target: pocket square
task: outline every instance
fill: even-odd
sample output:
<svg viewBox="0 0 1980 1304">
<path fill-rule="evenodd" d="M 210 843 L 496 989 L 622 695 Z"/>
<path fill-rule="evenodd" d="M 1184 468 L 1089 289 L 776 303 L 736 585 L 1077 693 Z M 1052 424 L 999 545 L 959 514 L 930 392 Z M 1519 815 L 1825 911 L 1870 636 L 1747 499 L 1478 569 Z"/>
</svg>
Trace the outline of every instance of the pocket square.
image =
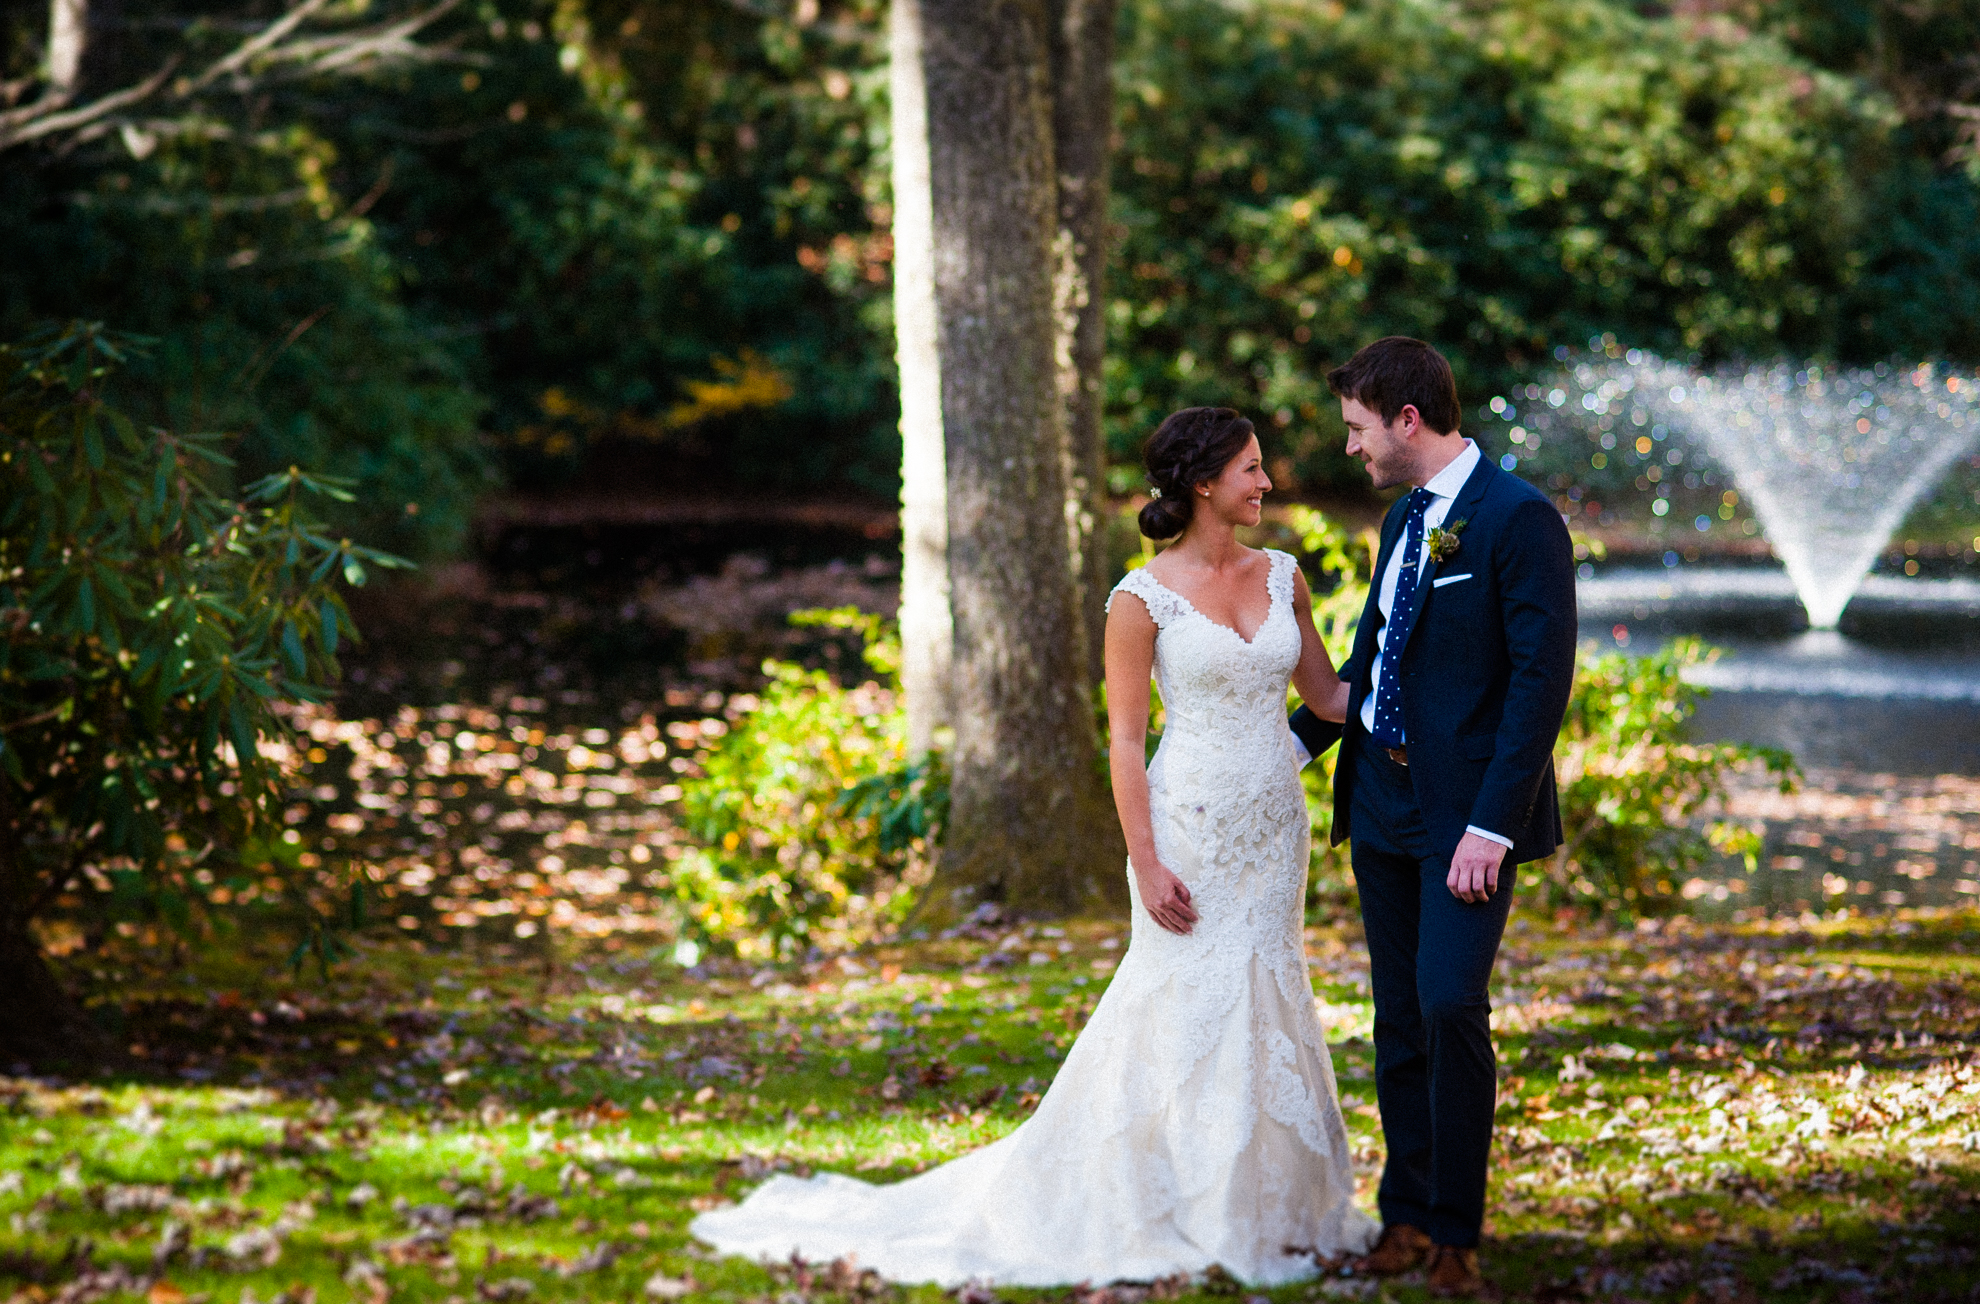
<svg viewBox="0 0 1980 1304">
<path fill-rule="evenodd" d="M 1433 588 L 1447 585 L 1472 578 L 1472 572 L 1435 578 L 1432 583 Z"/>
</svg>

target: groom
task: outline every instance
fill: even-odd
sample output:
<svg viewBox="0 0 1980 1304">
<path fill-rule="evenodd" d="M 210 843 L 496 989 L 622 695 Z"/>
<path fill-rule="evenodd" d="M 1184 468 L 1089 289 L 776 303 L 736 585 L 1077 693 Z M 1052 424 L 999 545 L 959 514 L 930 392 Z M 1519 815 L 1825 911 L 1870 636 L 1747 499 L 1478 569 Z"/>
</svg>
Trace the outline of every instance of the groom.
<svg viewBox="0 0 1980 1304">
<path fill-rule="evenodd" d="M 1542 493 L 1497 467 L 1462 433 L 1454 378 L 1446 359 L 1422 341 L 1394 336 L 1367 345 L 1327 378 L 1348 426 L 1347 452 L 1362 459 L 1376 488 L 1412 486 L 1386 515 L 1372 589 L 1341 677 L 1348 689 L 1346 725 L 1327 725 L 1302 706 L 1290 724 L 1309 756 L 1321 753 L 1340 734 L 1331 840 L 1349 839 L 1370 956 L 1375 1006 L 1376 1088 L 1388 1155 L 1378 1194 L 1384 1232 L 1362 1267 L 1381 1275 L 1427 1266 L 1430 1288 L 1439 1295 L 1474 1295 L 1482 1285 L 1477 1260 L 1497 1085 L 1488 1000 L 1490 974 L 1510 907 L 1516 865 L 1548 856 L 1562 840 L 1551 755 L 1569 697 L 1576 641 L 1572 547 L 1562 518 Z"/>
</svg>

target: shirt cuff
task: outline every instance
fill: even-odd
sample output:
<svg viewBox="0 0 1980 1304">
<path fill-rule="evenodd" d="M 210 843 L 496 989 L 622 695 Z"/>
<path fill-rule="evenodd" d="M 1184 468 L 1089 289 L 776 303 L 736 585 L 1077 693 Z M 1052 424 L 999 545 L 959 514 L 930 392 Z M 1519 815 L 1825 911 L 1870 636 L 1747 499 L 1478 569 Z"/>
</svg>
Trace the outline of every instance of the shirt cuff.
<svg viewBox="0 0 1980 1304">
<path fill-rule="evenodd" d="M 1293 735 L 1293 748 L 1297 764 L 1295 769 L 1302 769 L 1314 759 L 1312 755 L 1297 735 Z"/>
<path fill-rule="evenodd" d="M 1466 832 L 1474 834 L 1510 850 L 1514 845 L 1511 839 L 1475 826 L 1467 826 Z"/>
</svg>

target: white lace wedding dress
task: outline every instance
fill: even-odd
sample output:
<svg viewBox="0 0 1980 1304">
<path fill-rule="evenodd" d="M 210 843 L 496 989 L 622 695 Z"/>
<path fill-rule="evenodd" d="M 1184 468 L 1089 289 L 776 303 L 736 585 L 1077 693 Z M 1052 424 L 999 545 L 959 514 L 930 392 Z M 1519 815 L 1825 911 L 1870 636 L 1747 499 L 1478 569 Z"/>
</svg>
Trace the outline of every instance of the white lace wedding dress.
<svg viewBox="0 0 1980 1304">
<path fill-rule="evenodd" d="M 1251 1284 L 1274 1284 L 1313 1273 L 1312 1253 L 1365 1252 L 1377 1228 L 1354 1204 L 1348 1144 L 1304 958 L 1301 921 L 1308 860 L 1308 820 L 1285 716 L 1286 685 L 1301 651 L 1290 556 L 1270 552 L 1270 613 L 1249 644 L 1138 569 L 1117 588 L 1142 599 L 1159 628 L 1154 667 L 1168 722 L 1149 774 L 1157 846 L 1164 863 L 1188 884 L 1201 919 L 1189 937 L 1163 931 L 1134 900 L 1131 943 L 1109 987 L 1032 1117 L 1002 1140 L 897 1185 L 877 1186 L 839 1175 L 772 1177 L 741 1204 L 696 1217 L 691 1233 L 727 1253 L 821 1261 L 845 1256 L 893 1281 L 1030 1285 L 1146 1280 L 1218 1266 Z"/>
</svg>

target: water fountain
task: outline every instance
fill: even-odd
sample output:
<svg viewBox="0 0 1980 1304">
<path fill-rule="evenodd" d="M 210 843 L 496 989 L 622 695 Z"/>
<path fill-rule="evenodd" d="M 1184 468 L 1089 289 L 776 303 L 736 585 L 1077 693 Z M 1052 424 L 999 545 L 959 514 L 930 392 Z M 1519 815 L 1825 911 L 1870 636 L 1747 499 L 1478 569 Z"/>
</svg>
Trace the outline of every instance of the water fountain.
<svg viewBox="0 0 1980 1304">
<path fill-rule="evenodd" d="M 1626 411 L 1638 426 L 1654 420 L 1700 443 L 1736 482 L 1781 561 L 1815 629 L 1833 629 L 1876 559 L 1915 503 L 1980 439 L 1980 383 L 1937 367 L 1853 369 L 1787 364 L 1706 373 L 1632 350 L 1624 358 L 1576 367 L 1570 375 L 1582 408 L 1592 415 Z"/>
<path fill-rule="evenodd" d="M 1598 337 L 1595 356 L 1493 400 L 1488 411 L 1505 425 L 1503 463 L 1550 491 L 1588 544 L 1578 578 L 1579 638 L 1592 649 L 1644 655 L 1677 638 L 1702 638 L 1720 654 L 1685 677 L 1710 691 L 1687 726 L 1696 741 L 1737 740 L 1787 749 L 1808 771 L 1810 797 L 1799 807 L 1771 790 L 1750 789 L 1746 811 L 1804 811 L 1797 824 L 1770 821 L 1769 843 L 1758 867 L 1727 864 L 1686 886 L 1750 907 L 1835 908 L 1966 904 L 1980 888 L 1980 867 L 1963 841 L 1939 836 L 1922 820 L 1897 832 L 1902 811 L 1945 810 L 1980 777 L 1980 578 L 1964 545 L 1980 522 L 1959 509 L 1965 493 L 1941 495 L 1902 574 L 1868 574 L 1895 533 L 1962 458 L 1980 447 L 1980 382 L 1937 366 L 1850 369 L 1796 363 L 1706 371 L 1646 355 Z M 1761 533 L 1784 569 L 1757 563 Z M 1951 547 L 1951 525 L 1971 525 Z M 1836 628 L 1848 606 L 1848 634 Z"/>
</svg>

